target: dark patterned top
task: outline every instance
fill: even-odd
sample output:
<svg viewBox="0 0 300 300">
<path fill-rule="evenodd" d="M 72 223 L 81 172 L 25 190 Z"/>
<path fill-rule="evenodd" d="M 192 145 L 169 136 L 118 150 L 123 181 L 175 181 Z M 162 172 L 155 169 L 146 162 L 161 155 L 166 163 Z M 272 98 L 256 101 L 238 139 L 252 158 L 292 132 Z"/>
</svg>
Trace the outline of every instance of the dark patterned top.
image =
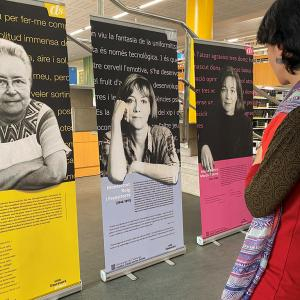
<svg viewBox="0 0 300 300">
<path fill-rule="evenodd" d="M 269 146 L 265 156 L 261 163 L 257 172 L 245 192 L 245 197 L 247 205 L 251 213 L 255 217 L 261 217 L 269 215 L 276 211 L 282 201 L 285 200 L 287 196 L 300 179 L 300 106 L 288 114 L 277 130 Z"/>
<path fill-rule="evenodd" d="M 252 129 L 251 120 L 244 115 L 240 115 L 228 116 L 223 113 L 219 113 L 215 113 L 210 115 L 204 128 L 198 131 L 198 151 L 199 161 L 201 161 L 201 150 L 204 145 L 208 145 L 215 161 L 252 156 Z"/>
<path fill-rule="evenodd" d="M 179 160 L 177 154 L 173 136 L 171 132 L 168 128 L 162 126 L 154 125 L 153 127 L 149 126 L 148 132 L 145 144 L 146 145 L 142 161 L 155 164 L 161 164 L 172 165 L 179 164 Z M 109 151 L 111 139 L 111 130 L 105 134 L 104 139 L 101 143 L 100 164 L 101 176 L 107 176 L 108 162 Z M 123 145 L 120 145 L 120 151 L 124 148 L 124 152 L 128 165 L 137 160 L 136 155 L 132 147 L 132 138 L 128 135 L 123 133 Z"/>
<path fill-rule="evenodd" d="M 41 109 L 43 104 L 41 102 L 33 101 L 33 99 L 26 109 L 25 115 L 23 119 L 16 123 L 6 124 L 2 124 L 0 119 L 0 143 L 7 143 L 12 142 L 28 137 L 37 133 L 37 129 L 38 115 Z"/>
<path fill-rule="evenodd" d="M 58 124 L 53 110 L 45 104 L 32 99 L 26 110 L 24 118 L 17 122 L 7 124 L 0 120 L 0 170 L 8 168 L 16 164 L 35 159 L 41 157 L 45 158 L 58 151 L 63 150 L 68 154 L 70 150 L 64 143 L 62 139 Z"/>
</svg>

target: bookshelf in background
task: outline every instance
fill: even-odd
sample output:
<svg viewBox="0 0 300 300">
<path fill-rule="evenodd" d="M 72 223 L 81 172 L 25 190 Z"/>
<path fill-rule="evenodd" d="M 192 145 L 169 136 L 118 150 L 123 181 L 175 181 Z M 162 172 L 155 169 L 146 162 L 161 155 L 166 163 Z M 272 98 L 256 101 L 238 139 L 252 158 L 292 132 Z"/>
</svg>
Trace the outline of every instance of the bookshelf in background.
<svg viewBox="0 0 300 300">
<path fill-rule="evenodd" d="M 254 92 L 253 111 L 253 131 L 260 136 L 262 136 L 264 130 L 267 126 L 273 117 L 277 109 L 278 105 L 272 102 L 265 97 L 263 97 Z M 261 90 L 265 92 L 279 101 L 282 101 L 288 92 L 288 88 L 284 87 L 272 87 L 258 86 Z M 253 153 L 256 154 L 256 149 L 261 140 L 254 136 L 253 141 Z"/>
</svg>

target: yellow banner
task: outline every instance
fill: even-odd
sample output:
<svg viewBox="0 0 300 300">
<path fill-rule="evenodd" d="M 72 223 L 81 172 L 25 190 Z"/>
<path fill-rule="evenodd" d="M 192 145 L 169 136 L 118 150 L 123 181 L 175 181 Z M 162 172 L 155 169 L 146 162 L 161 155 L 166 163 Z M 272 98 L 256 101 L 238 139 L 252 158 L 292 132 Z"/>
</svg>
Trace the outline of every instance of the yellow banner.
<svg viewBox="0 0 300 300">
<path fill-rule="evenodd" d="M 190 59 L 190 77 L 189 81 L 195 88 L 195 71 L 194 52 L 194 44 L 193 40 L 191 40 Z M 189 123 L 191 124 L 195 124 L 197 123 L 196 110 L 195 110 L 191 108 L 189 110 Z M 189 95 L 189 104 L 193 106 L 194 107 L 196 107 L 196 93 L 192 90 L 190 88 Z"/>
<path fill-rule="evenodd" d="M 61 5 L 49 3 L 44 3 L 44 7 L 47 8 L 48 14 L 50 17 L 61 18 L 66 18 L 66 14 L 65 7 L 64 5 Z"/>
<path fill-rule="evenodd" d="M 63 183 L 54 187 L 33 192 L 25 192 L 13 190 L 1 192 L 0 211 L 0 299 L 31 299 L 60 290 L 80 282 L 79 256 L 78 251 L 76 197 L 75 181 Z"/>
</svg>

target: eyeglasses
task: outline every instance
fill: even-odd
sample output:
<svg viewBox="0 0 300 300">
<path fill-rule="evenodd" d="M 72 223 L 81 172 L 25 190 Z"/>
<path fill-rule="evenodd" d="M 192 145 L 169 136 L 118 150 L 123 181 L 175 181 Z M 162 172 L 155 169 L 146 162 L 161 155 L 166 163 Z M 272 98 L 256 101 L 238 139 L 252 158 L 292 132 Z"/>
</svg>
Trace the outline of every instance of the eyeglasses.
<svg viewBox="0 0 300 300">
<path fill-rule="evenodd" d="M 14 90 L 15 89 L 22 89 L 28 86 L 28 81 L 26 79 L 22 78 L 9 79 L 5 78 L 0 78 L 0 90 L 7 90 L 9 86 L 12 86 Z"/>
</svg>

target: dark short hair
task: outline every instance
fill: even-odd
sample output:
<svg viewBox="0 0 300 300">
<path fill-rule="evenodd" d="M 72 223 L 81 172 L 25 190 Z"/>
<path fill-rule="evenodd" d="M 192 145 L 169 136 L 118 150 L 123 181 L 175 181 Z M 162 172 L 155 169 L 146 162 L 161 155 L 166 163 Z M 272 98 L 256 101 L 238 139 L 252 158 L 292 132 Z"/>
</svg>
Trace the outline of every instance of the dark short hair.
<svg viewBox="0 0 300 300">
<path fill-rule="evenodd" d="M 274 46 L 276 45 L 283 50 L 282 56 L 282 60 L 288 72 L 295 75 L 295 70 L 300 69 L 300 0 L 276 0 L 268 10 L 263 19 L 258 30 L 257 37 L 257 41 L 262 44 L 268 44 Z"/>
<path fill-rule="evenodd" d="M 157 117 L 157 104 L 155 95 L 152 86 L 147 78 L 144 77 L 138 74 L 133 73 L 128 76 L 123 82 L 118 92 L 117 97 L 117 98 L 126 102 L 128 97 L 132 94 L 132 93 L 135 87 L 136 88 L 144 95 L 149 98 L 150 102 L 150 107 L 151 111 L 149 119 L 149 121 L 154 121 Z"/>
<path fill-rule="evenodd" d="M 236 114 L 240 114 L 244 113 L 245 108 L 243 98 L 243 92 L 240 78 L 238 74 L 234 69 L 232 66 L 227 66 L 223 71 L 220 76 L 219 79 L 219 93 L 221 94 L 222 87 L 227 77 L 232 77 L 234 78 L 236 82 L 237 94 L 237 100 L 234 113 Z M 220 98 L 218 105 L 220 110 L 224 110 L 221 104 L 221 100 Z"/>
</svg>

